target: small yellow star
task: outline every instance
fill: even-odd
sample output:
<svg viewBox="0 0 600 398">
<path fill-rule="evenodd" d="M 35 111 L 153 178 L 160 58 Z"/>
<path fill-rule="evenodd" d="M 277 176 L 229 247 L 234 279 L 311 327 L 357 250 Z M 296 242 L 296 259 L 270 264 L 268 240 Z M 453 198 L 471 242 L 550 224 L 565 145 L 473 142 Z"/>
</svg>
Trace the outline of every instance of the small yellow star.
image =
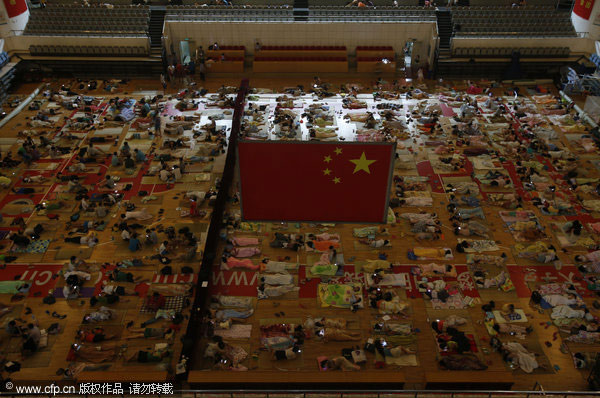
<svg viewBox="0 0 600 398">
<path fill-rule="evenodd" d="M 341 183 L 341 179 L 337 177 L 336 176 L 333 180 L 334 184 L 336 184 Z"/>
<path fill-rule="evenodd" d="M 331 162 L 332 159 L 331 156 L 325 156 L 324 158 L 324 162 L 328 163 Z"/>
<path fill-rule="evenodd" d="M 333 151 L 337 154 L 335 155 L 340 155 L 342 152 L 342 148 L 337 148 Z"/>
<path fill-rule="evenodd" d="M 330 169 L 325 169 L 324 171 L 323 169 L 323 174 L 326 175 L 330 175 L 331 171 Z"/>
<path fill-rule="evenodd" d="M 355 164 L 355 168 L 353 172 L 353 174 L 358 172 L 362 170 L 370 174 L 369 165 L 377 161 L 375 160 L 367 160 L 365 153 L 363 152 L 360 158 L 358 159 L 353 159 L 349 161 Z"/>
</svg>

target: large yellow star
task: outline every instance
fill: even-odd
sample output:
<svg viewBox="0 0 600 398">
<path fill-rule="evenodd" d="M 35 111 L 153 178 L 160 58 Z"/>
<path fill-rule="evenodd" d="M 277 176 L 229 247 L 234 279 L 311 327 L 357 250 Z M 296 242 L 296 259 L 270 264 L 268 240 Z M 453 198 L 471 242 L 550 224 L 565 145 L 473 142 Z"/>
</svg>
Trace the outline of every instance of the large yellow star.
<svg viewBox="0 0 600 398">
<path fill-rule="evenodd" d="M 333 151 L 337 154 L 335 155 L 340 155 L 342 152 L 342 148 L 337 148 Z"/>
<path fill-rule="evenodd" d="M 333 180 L 334 184 L 336 184 L 341 183 L 341 179 L 337 177 L 336 176 Z"/>
<path fill-rule="evenodd" d="M 363 152 L 360 158 L 358 159 L 353 159 L 349 161 L 355 164 L 355 168 L 353 172 L 353 174 L 358 172 L 362 170 L 370 174 L 369 165 L 377 161 L 375 160 L 367 160 L 365 153 Z"/>
<path fill-rule="evenodd" d="M 331 156 L 327 155 L 329 156 L 325 156 L 324 158 L 324 162 L 328 163 L 331 162 L 332 159 Z"/>
<path fill-rule="evenodd" d="M 323 170 L 323 174 L 326 175 L 330 175 L 331 171 L 330 169 L 326 168 L 327 169 Z"/>
</svg>

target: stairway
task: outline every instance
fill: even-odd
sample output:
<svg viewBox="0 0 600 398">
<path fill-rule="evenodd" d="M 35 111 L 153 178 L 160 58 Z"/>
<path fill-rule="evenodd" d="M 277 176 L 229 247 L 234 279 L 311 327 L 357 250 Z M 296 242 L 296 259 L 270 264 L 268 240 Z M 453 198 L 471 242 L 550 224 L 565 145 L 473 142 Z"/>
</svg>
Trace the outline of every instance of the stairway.
<svg viewBox="0 0 600 398">
<path fill-rule="evenodd" d="M 440 38 L 439 43 L 440 52 L 443 50 L 450 50 L 450 40 L 452 36 L 453 32 L 452 16 L 450 10 L 443 8 L 441 8 L 436 11 L 437 24 L 439 37 Z"/>
<path fill-rule="evenodd" d="M 16 73 L 16 62 L 11 62 L 11 59 L 5 51 L 0 52 L 0 106 L 9 96 L 8 92 Z"/>
<path fill-rule="evenodd" d="M 574 5 L 574 1 L 576 0 L 559 0 L 557 4 L 557 10 L 562 11 L 571 11 Z"/>
<path fill-rule="evenodd" d="M 309 11 L 308 9 L 309 5 L 308 0 L 294 0 L 293 10 L 294 20 L 297 21 L 307 21 L 308 19 Z"/>
<path fill-rule="evenodd" d="M 151 6 L 151 10 L 149 25 L 148 35 L 150 39 L 150 56 L 154 58 L 162 58 L 162 34 L 166 9 L 164 6 Z"/>
</svg>

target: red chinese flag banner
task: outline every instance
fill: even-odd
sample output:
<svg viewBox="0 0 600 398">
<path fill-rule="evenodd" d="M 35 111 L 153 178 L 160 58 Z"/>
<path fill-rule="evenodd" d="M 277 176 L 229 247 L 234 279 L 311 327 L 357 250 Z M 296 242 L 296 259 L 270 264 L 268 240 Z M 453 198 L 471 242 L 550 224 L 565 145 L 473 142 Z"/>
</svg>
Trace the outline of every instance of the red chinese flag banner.
<svg viewBox="0 0 600 398">
<path fill-rule="evenodd" d="M 242 218 L 247 221 L 304 221 L 374 223 L 386 222 L 389 189 L 391 182 L 395 152 L 395 143 L 363 143 L 283 142 L 257 142 L 241 141 L 238 147 L 238 161 L 241 189 Z"/>
<path fill-rule="evenodd" d="M 3 0 L 7 13 L 8 17 L 11 18 L 18 16 L 27 11 L 27 7 L 26 0 Z"/>
<path fill-rule="evenodd" d="M 576 0 L 573 9 L 573 13 L 574 13 L 580 17 L 585 19 L 589 19 L 594 5 L 595 0 Z"/>
</svg>

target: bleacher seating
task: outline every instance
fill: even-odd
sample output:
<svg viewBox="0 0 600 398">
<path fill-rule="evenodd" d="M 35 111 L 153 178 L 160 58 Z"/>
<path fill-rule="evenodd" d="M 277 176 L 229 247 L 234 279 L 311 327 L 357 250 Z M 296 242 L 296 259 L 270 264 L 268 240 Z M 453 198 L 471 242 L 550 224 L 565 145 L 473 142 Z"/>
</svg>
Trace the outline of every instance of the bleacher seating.
<svg viewBox="0 0 600 398">
<path fill-rule="evenodd" d="M 385 57 L 389 59 L 393 59 L 395 57 L 395 53 L 393 47 L 389 46 L 356 46 L 356 58 L 365 57 Z"/>
<path fill-rule="evenodd" d="M 335 7 L 346 6 L 352 0 L 309 0 L 310 7 L 317 6 L 330 6 Z M 375 7 L 393 6 L 393 0 L 372 0 Z M 399 6 L 418 6 L 419 2 L 418 0 L 397 0 Z M 356 6 L 352 8 L 357 8 Z"/>
<path fill-rule="evenodd" d="M 465 57 L 469 58 L 478 57 L 492 58 L 497 57 L 510 57 L 514 51 L 519 52 L 522 58 L 539 58 L 543 57 L 550 58 L 568 57 L 570 53 L 570 47 L 525 47 L 521 48 L 505 47 L 484 48 L 476 47 L 471 47 L 463 48 L 459 47 L 453 49 L 452 54 L 455 57 Z"/>
<path fill-rule="evenodd" d="M 293 21 L 293 8 L 285 6 L 194 6 L 181 5 L 177 6 L 168 6 L 165 19 L 171 21 L 244 21 L 261 22 L 270 21 L 289 22 Z"/>
<path fill-rule="evenodd" d="M 43 45 L 30 45 L 29 50 L 31 55 L 40 56 L 81 56 L 104 57 L 143 57 L 148 55 L 148 51 L 145 47 L 137 46 L 85 46 Z"/>
<path fill-rule="evenodd" d="M 118 36 L 131 36 L 146 35 L 148 30 L 148 23 L 150 12 L 148 7 L 142 6 L 114 6 L 114 8 L 98 7 L 87 7 L 68 5 L 54 4 L 42 9 L 32 10 L 24 34 L 29 35 L 63 35 Z"/>
<path fill-rule="evenodd" d="M 220 59 L 223 54 L 227 60 L 231 60 L 233 58 L 240 58 L 243 60 L 245 56 L 245 46 L 227 45 L 220 45 L 218 50 L 207 50 L 206 53 L 207 58 Z"/>
<path fill-rule="evenodd" d="M 254 58 L 253 67 L 253 72 L 302 72 L 306 73 L 319 72 L 348 72 L 348 62 L 347 57 L 276 57 L 258 56 Z"/>
<path fill-rule="evenodd" d="M 359 21 L 367 19 L 372 21 L 409 22 L 436 21 L 435 9 L 430 7 L 406 6 L 393 7 L 389 6 L 374 7 L 368 8 L 325 6 L 310 6 L 309 13 L 309 19 L 315 21 Z"/>
<path fill-rule="evenodd" d="M 225 61 L 209 62 L 207 65 L 209 72 L 242 73 L 244 70 L 244 57 L 226 57 Z"/>
<path fill-rule="evenodd" d="M 347 50 L 345 46 L 262 46 L 261 49 L 255 52 L 255 57 L 281 57 L 285 58 L 296 57 L 347 57 Z"/>
<path fill-rule="evenodd" d="M 10 87 L 11 83 L 15 76 L 16 72 L 14 64 L 9 64 L 10 60 L 7 52 L 3 51 L 0 54 L 0 105 L 5 102 L 8 97 L 8 91 Z"/>
<path fill-rule="evenodd" d="M 502 7 L 458 7 L 452 10 L 452 17 L 454 28 L 454 36 L 458 37 L 483 36 L 538 36 L 573 37 L 577 35 L 574 29 L 568 12 L 558 12 L 551 8 L 542 6 L 535 6 L 531 7 L 510 8 Z"/>
<path fill-rule="evenodd" d="M 374 73 L 372 72 L 381 73 L 394 73 L 396 70 L 396 63 L 394 58 L 390 58 L 384 57 L 379 56 L 379 57 L 356 57 L 357 65 L 357 72 L 361 73 L 365 72 Z"/>
</svg>

